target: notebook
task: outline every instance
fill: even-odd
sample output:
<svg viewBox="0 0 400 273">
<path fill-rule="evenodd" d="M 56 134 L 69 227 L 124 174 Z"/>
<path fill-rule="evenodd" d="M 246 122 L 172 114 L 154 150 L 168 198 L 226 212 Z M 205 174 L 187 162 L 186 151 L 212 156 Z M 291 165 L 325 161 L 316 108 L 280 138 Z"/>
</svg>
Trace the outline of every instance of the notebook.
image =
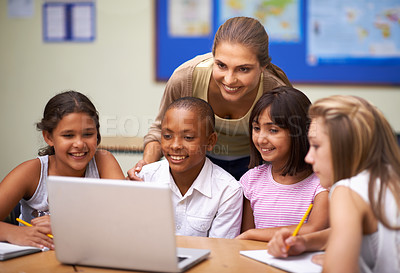
<svg viewBox="0 0 400 273">
<path fill-rule="evenodd" d="M 147 271 L 181 272 L 205 259 L 210 254 L 210 250 L 202 249 L 176 248 L 174 213 L 169 185 L 164 184 L 147 182 L 136 182 L 125 180 L 111 180 L 103 179 L 49 176 L 48 182 L 49 205 L 51 216 L 51 223 L 54 240 L 56 257 L 61 263 L 79 265 Z"/>
<path fill-rule="evenodd" d="M 290 256 L 287 258 L 276 258 L 268 253 L 267 250 L 248 250 L 244 251 L 240 251 L 240 254 L 258 261 L 289 272 L 298 273 L 318 273 L 322 272 L 322 267 L 312 262 L 311 259 L 314 255 L 323 253 L 325 252 L 314 252 L 306 253 L 296 256 Z"/>
<path fill-rule="evenodd" d="M 42 251 L 42 249 L 40 248 L 29 246 L 21 246 L 8 243 L 4 242 L 0 242 L 0 261 L 2 261 L 13 258 Z"/>
</svg>

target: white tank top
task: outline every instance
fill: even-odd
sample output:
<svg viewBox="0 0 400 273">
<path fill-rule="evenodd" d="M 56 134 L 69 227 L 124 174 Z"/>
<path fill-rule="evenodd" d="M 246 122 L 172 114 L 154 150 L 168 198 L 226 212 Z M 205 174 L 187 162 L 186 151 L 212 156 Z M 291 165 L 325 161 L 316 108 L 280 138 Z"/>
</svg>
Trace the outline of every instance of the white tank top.
<svg viewBox="0 0 400 273">
<path fill-rule="evenodd" d="M 400 231 L 396 230 L 391 230 L 387 228 L 380 222 L 378 222 L 378 228 L 377 232 L 363 236 L 359 260 L 360 272 L 365 273 L 389 273 L 400 272 Z M 370 204 L 368 195 L 369 181 L 369 172 L 364 171 L 359 174 L 349 179 L 345 179 L 335 183 L 330 192 L 331 195 L 337 186 L 345 186 L 358 193 L 363 198 L 366 203 Z M 386 216 L 392 225 L 396 226 L 400 226 L 400 213 L 393 195 L 388 189 L 385 196 L 385 210 Z"/>
<path fill-rule="evenodd" d="M 48 213 L 49 208 L 48 205 L 48 196 L 47 187 L 46 183 L 48 174 L 48 155 L 43 156 L 38 157 L 41 163 L 41 173 L 38 185 L 34 194 L 29 200 L 21 199 L 20 202 L 21 213 L 20 218 L 29 223 L 33 218 L 37 217 L 40 212 Z M 99 175 L 94 156 L 88 165 L 85 173 L 85 177 L 99 178 Z"/>
</svg>

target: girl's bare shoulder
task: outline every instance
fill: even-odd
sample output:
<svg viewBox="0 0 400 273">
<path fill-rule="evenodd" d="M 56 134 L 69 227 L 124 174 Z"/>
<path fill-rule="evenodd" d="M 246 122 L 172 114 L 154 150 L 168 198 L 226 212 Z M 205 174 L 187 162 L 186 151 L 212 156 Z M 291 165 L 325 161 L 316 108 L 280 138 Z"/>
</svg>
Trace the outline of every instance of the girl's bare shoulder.
<svg viewBox="0 0 400 273">
<path fill-rule="evenodd" d="M 23 176 L 25 180 L 26 179 L 35 178 L 35 177 L 39 178 L 40 177 L 41 167 L 40 159 L 36 158 L 34 159 L 28 160 L 24 162 L 23 162 L 13 169 L 7 176 L 13 176 L 18 177 Z"/>
<path fill-rule="evenodd" d="M 40 160 L 36 158 L 37 159 L 32 159 L 24 162 L 20 164 L 16 167 L 5 177 L 1 183 L 4 185 L 4 189 L 9 188 L 7 187 L 17 188 L 23 193 L 24 197 L 32 195 L 36 188 L 40 178 L 41 170 L 41 165 Z"/>
</svg>

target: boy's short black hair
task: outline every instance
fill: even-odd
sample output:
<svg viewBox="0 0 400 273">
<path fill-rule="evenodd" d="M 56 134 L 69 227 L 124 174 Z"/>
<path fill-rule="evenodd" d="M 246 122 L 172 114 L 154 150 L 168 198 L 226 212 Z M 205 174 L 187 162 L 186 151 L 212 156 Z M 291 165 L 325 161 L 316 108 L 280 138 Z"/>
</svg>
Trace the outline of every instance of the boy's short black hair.
<svg viewBox="0 0 400 273">
<path fill-rule="evenodd" d="M 167 108 L 165 114 L 168 110 L 176 108 L 179 109 L 184 109 L 189 110 L 195 112 L 199 119 L 206 121 L 207 131 L 210 134 L 215 131 L 215 118 L 213 110 L 209 103 L 200 98 L 192 97 L 182 97 L 172 102 Z"/>
</svg>

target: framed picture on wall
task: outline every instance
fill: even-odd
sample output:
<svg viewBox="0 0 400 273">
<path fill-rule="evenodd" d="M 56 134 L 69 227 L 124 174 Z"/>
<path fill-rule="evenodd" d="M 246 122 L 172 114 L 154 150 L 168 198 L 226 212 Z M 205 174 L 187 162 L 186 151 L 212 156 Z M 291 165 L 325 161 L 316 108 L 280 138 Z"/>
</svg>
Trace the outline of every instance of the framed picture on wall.
<svg viewBox="0 0 400 273">
<path fill-rule="evenodd" d="M 43 38 L 44 42 L 91 42 L 95 40 L 96 25 L 95 6 L 94 2 L 60 2 L 45 2 L 43 5 Z"/>
</svg>

